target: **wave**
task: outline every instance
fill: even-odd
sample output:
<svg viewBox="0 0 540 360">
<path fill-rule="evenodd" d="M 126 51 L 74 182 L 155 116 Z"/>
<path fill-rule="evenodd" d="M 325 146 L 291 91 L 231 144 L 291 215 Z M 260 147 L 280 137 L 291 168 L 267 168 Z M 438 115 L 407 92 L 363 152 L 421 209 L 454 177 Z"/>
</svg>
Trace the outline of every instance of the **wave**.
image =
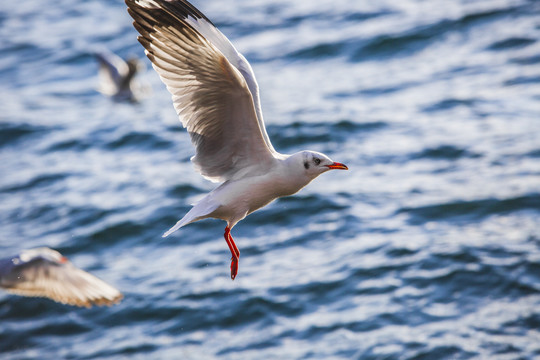
<svg viewBox="0 0 540 360">
<path fill-rule="evenodd" d="M 405 213 L 410 216 L 409 221 L 413 224 L 420 224 L 431 221 L 474 221 L 482 219 L 489 216 L 529 210 L 540 212 L 540 193 L 534 193 L 526 195 L 512 198 L 502 199 L 496 199 L 492 198 L 469 201 L 456 201 L 447 203 L 415 207 L 405 207 L 398 210 L 398 214 Z"/>
<path fill-rule="evenodd" d="M 346 138 L 354 134 L 368 133 L 382 129 L 386 127 L 387 123 L 381 121 L 367 122 L 355 122 L 348 120 L 343 120 L 335 122 L 322 123 L 294 122 L 283 126 L 273 125 L 269 125 L 267 129 L 273 143 L 276 148 L 285 150 L 299 147 L 311 144 L 324 143 L 332 143 L 337 141 L 336 139 Z"/>
<path fill-rule="evenodd" d="M 25 182 L 20 182 L 17 184 L 5 186 L 0 188 L 0 192 L 6 192 L 12 193 L 12 192 L 33 190 L 39 188 L 48 187 L 56 183 L 69 177 L 69 175 L 65 173 L 57 173 L 53 174 L 40 174 Z"/>
<path fill-rule="evenodd" d="M 428 112 L 433 112 L 444 111 L 460 107 L 471 107 L 475 105 L 482 101 L 474 98 L 469 99 L 447 98 L 423 108 L 423 111 Z"/>
<path fill-rule="evenodd" d="M 130 131 L 106 143 L 104 147 L 108 149 L 113 150 L 124 148 L 147 149 L 168 149 L 174 146 L 172 142 L 165 140 L 161 137 L 152 133 L 144 132 Z"/>
<path fill-rule="evenodd" d="M 455 160 L 461 158 L 477 158 L 481 155 L 474 153 L 472 153 L 462 148 L 450 145 L 443 145 L 433 148 L 427 148 L 418 153 L 412 155 L 411 158 L 414 159 L 433 159 L 435 160 L 439 159 L 444 160 Z"/>
<path fill-rule="evenodd" d="M 291 224 L 298 223 L 298 221 L 307 217 L 312 217 L 318 214 L 323 214 L 329 212 L 340 211 L 348 207 L 339 200 L 341 199 L 315 195 L 297 195 L 292 197 L 285 197 L 277 199 L 274 207 L 270 210 L 259 211 L 249 215 L 251 223 L 258 224 L 268 224 L 269 220 L 274 225 L 279 225 L 284 226 Z"/>
<path fill-rule="evenodd" d="M 54 130 L 58 130 L 58 127 L 50 127 L 25 123 L 16 123 L 9 122 L 5 123 L 0 123 L 0 148 L 10 145 L 15 145 L 22 141 L 39 138 L 46 135 Z"/>
<path fill-rule="evenodd" d="M 320 58 L 330 58 L 344 56 L 351 62 L 358 62 L 396 56 L 410 56 L 439 40 L 448 33 L 456 31 L 460 32 L 469 31 L 474 27 L 505 17 L 509 18 L 523 10 L 524 6 L 518 5 L 503 8 L 480 11 L 452 19 L 445 18 L 431 24 L 417 26 L 399 33 L 381 33 L 369 38 L 351 38 L 335 42 L 323 42 L 295 50 L 287 54 L 284 58 L 295 60 Z M 494 49 L 509 47 L 525 46 L 535 41 L 528 38 L 516 38 L 493 44 Z M 363 19 L 363 16 L 356 17 L 357 21 L 388 15 L 395 16 L 392 12 L 376 13 Z M 349 16 L 344 18 L 353 19 Z"/>
<path fill-rule="evenodd" d="M 531 38 L 517 37 L 511 37 L 506 39 L 497 41 L 491 44 L 487 49 L 489 50 L 493 50 L 497 51 L 517 48 L 522 48 L 532 44 L 536 42 L 536 40 Z"/>
<path fill-rule="evenodd" d="M 536 75 L 532 76 L 520 76 L 507 80 L 502 84 L 505 86 L 514 86 L 519 85 L 536 84 L 540 83 L 540 76 Z"/>
</svg>

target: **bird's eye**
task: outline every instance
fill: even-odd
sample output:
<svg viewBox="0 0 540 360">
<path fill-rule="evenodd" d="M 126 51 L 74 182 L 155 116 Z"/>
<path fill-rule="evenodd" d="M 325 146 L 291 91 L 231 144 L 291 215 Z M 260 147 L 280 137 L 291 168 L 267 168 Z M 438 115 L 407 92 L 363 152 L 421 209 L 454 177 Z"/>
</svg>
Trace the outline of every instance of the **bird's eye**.
<svg viewBox="0 0 540 360">
<path fill-rule="evenodd" d="M 318 158 L 314 158 L 314 160 L 313 160 L 316 166 L 317 164 L 317 167 L 320 163 L 322 161 Z"/>
</svg>

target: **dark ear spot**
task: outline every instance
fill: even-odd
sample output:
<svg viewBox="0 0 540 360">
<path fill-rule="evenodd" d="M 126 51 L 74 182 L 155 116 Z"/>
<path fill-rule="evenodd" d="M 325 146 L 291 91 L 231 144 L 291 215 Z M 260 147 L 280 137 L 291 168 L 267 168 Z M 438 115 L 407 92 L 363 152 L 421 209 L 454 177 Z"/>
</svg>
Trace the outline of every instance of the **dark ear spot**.
<svg viewBox="0 0 540 360">
<path fill-rule="evenodd" d="M 308 161 L 304 161 L 304 167 L 305 169 L 309 169 L 309 165 Z"/>
</svg>

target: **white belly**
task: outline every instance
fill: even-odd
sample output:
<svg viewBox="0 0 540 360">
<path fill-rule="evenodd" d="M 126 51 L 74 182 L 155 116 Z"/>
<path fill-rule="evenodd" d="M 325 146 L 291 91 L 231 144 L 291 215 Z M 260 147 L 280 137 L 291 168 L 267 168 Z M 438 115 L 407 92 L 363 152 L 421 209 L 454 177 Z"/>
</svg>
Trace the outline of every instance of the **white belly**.
<svg viewBox="0 0 540 360">
<path fill-rule="evenodd" d="M 215 189 L 211 194 L 214 201 L 222 205 L 211 214 L 212 217 L 219 218 L 229 222 L 231 226 L 241 220 L 254 211 L 268 204 L 279 197 L 290 195 L 300 190 L 303 186 L 291 186 L 291 184 L 275 178 L 271 179 L 267 176 L 256 176 L 226 183 Z"/>
</svg>

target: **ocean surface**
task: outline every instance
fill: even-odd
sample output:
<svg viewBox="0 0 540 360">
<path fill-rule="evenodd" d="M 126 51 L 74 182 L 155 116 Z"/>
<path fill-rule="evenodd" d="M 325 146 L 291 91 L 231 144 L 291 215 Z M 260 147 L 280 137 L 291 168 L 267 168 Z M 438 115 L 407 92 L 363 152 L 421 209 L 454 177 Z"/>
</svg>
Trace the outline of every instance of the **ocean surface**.
<svg viewBox="0 0 540 360">
<path fill-rule="evenodd" d="M 261 88 L 262 104 L 269 135 L 278 152 L 289 153 L 311 148 L 348 165 L 349 171 L 325 173 L 296 195 L 279 200 L 247 217 L 232 230 L 242 255 L 237 279 L 230 281 L 230 254 L 223 237 L 224 221 L 208 220 L 189 225 L 165 240 L 160 236 L 189 210 L 190 204 L 215 187 L 195 172 L 189 160 L 194 150 L 174 111 L 170 96 L 145 57 L 147 71 L 139 77 L 153 89 L 139 104 L 115 102 L 97 92 L 97 64 L 91 52 L 106 48 L 122 56 L 145 56 L 122 0 L 1 1 L 0 7 L 0 246 L 2 258 L 29 247 L 46 246 L 59 250 L 75 264 L 119 288 L 126 296 L 118 306 L 88 309 L 65 306 L 46 299 L 23 298 L 0 292 L 0 358 L 4 360 L 45 359 L 540 359 L 540 2 L 523 0 L 457 1 L 378 1 L 194 0 L 194 4 L 222 30 L 251 63 Z"/>
</svg>

